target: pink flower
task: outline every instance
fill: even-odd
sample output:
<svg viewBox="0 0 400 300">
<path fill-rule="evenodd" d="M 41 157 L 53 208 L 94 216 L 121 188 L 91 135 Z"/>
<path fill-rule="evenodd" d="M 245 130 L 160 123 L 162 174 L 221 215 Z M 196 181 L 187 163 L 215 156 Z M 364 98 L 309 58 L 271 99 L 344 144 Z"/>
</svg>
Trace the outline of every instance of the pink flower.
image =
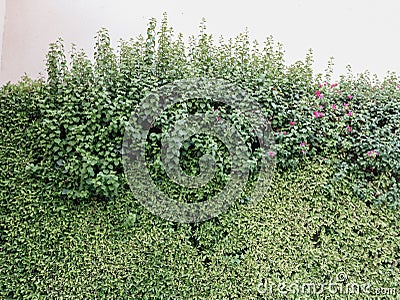
<svg viewBox="0 0 400 300">
<path fill-rule="evenodd" d="M 300 145 L 302 147 L 303 147 L 307 144 L 305 142 L 301 142 Z"/>
<path fill-rule="evenodd" d="M 303 148 L 302 153 L 303 154 L 305 154 L 305 150 Z"/>
<path fill-rule="evenodd" d="M 349 94 L 348 97 L 350 100 L 354 97 L 353 96 Z"/>
<path fill-rule="evenodd" d="M 352 132 L 352 128 L 348 125 L 347 124 L 346 129 L 349 131 L 347 132 Z"/>
<path fill-rule="evenodd" d="M 283 135 L 286 135 L 288 133 L 285 131 L 284 130 Z"/>
<path fill-rule="evenodd" d="M 336 83 L 334 84 L 333 85 L 332 83 L 331 88 L 333 88 L 337 86 L 339 85 Z"/>
<path fill-rule="evenodd" d="M 289 124 L 292 126 L 296 124 L 296 122 L 292 121 L 291 120 Z"/>
<path fill-rule="evenodd" d="M 314 111 L 314 113 L 313 113 L 316 119 L 317 118 L 325 116 L 324 115 L 322 112 Z"/>
<path fill-rule="evenodd" d="M 323 95 L 320 90 L 317 90 L 315 93 L 316 97 L 319 98 L 323 98 Z"/>
<path fill-rule="evenodd" d="M 272 151 L 269 151 L 268 153 L 271 158 L 273 158 L 275 155 L 276 154 Z"/>
<path fill-rule="evenodd" d="M 329 84 L 330 83 L 326 82 L 325 81 L 324 86 L 328 86 Z"/>
<path fill-rule="evenodd" d="M 352 110 L 351 112 L 350 110 L 348 113 L 349 116 L 352 116 L 353 114 Z"/>
<path fill-rule="evenodd" d="M 322 84 L 319 83 L 318 86 L 320 89 L 322 86 Z"/>
<path fill-rule="evenodd" d="M 343 106 L 347 107 L 348 105 L 348 103 L 343 103 Z"/>
<path fill-rule="evenodd" d="M 319 107 L 322 111 L 323 107 L 321 104 Z"/>
<path fill-rule="evenodd" d="M 397 84 L 396 88 L 397 87 L 399 90 L 400 88 L 400 84 Z"/>
<path fill-rule="evenodd" d="M 370 158 L 374 158 L 379 155 L 379 152 L 375 150 L 371 150 L 373 151 L 368 151 L 367 154 Z"/>
<path fill-rule="evenodd" d="M 337 109 L 337 105 L 335 104 L 333 104 L 332 107 L 333 110 Z"/>
</svg>

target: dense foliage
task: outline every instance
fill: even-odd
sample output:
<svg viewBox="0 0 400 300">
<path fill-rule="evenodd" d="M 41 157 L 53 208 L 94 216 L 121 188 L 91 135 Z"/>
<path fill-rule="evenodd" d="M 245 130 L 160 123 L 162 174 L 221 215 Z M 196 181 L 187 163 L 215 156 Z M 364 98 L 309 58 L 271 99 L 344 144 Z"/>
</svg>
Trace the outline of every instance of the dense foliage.
<svg viewBox="0 0 400 300">
<path fill-rule="evenodd" d="M 5 84 L 0 91 L 1 142 L 0 198 L 0 297 L 8 299 L 43 298 L 170 299 L 223 299 L 248 299 L 262 297 L 256 288 L 262 279 L 272 282 L 328 282 L 341 270 L 355 281 L 390 287 L 399 285 L 400 240 L 398 214 L 395 209 L 399 204 L 400 136 L 400 79 L 393 73 L 381 81 L 367 73 L 355 76 L 350 71 L 337 82 L 331 82 L 331 64 L 326 74 L 313 76 L 311 51 L 304 60 L 286 67 L 281 46 L 268 37 L 263 46 L 250 41 L 246 32 L 231 40 L 215 42 L 202 22 L 199 35 L 185 44 L 181 35 L 175 37 L 165 18 L 158 30 L 155 19 L 150 21 L 146 36 L 119 43 L 117 51 L 113 51 L 107 30 L 97 32 L 94 60 L 74 48 L 68 58 L 62 40 L 50 45 L 47 57 L 47 78 L 38 80 L 23 78 L 18 84 Z M 175 224 L 156 218 L 136 203 L 127 186 L 121 162 L 121 145 L 125 126 L 132 111 L 150 91 L 180 78 L 223 78 L 244 89 L 262 105 L 274 131 L 276 171 L 271 187 L 257 207 L 250 210 L 246 205 L 246 195 L 224 215 L 200 224 Z M 227 149 L 216 139 L 197 134 L 185 143 L 181 153 L 181 165 L 189 175 L 199 174 L 199 155 L 215 154 L 218 168 L 215 180 L 200 191 L 184 191 L 169 181 L 160 162 L 160 142 L 164 134 L 181 114 L 203 111 L 234 121 L 248 142 L 248 150 L 254 154 L 257 142 L 238 112 L 218 103 L 204 99 L 194 99 L 184 104 L 174 106 L 158 119 L 148 137 L 147 159 L 151 173 L 160 188 L 174 197 L 182 197 L 192 201 L 201 201 L 219 191 L 229 170 L 230 160 Z M 249 182 L 257 176 L 256 167 Z"/>
<path fill-rule="evenodd" d="M 356 78 L 351 75 L 343 76 L 338 84 L 328 82 L 330 76 L 329 69 L 324 81 L 320 76 L 312 78 L 312 53 L 307 54 L 305 61 L 286 67 L 283 60 L 283 50 L 268 38 L 262 49 L 255 41 L 252 46 L 247 33 L 241 34 L 234 40 L 214 42 L 202 23 L 200 34 L 186 46 L 180 36 L 174 40 L 165 18 L 158 33 L 154 19 L 150 22 L 146 38 L 139 37 L 135 40 L 121 41 L 116 54 L 112 49 L 107 31 L 101 29 L 96 38 L 94 64 L 83 53 L 73 50 L 69 67 L 61 41 L 51 45 L 47 60 L 48 80 L 44 85 L 45 93 L 38 95 L 40 110 L 44 127 L 42 139 L 46 139 L 46 151 L 53 161 L 63 179 L 59 190 L 77 199 L 92 197 L 112 197 L 116 195 L 121 184 L 121 142 L 125 124 L 134 108 L 149 91 L 178 79 L 193 77 L 223 78 L 248 91 L 264 108 L 275 133 L 275 141 L 278 146 L 276 157 L 278 169 L 283 171 L 296 168 L 299 164 L 315 157 L 335 158 L 337 170 L 336 175 L 351 178 L 360 196 L 364 197 L 366 185 L 372 183 L 376 189 L 378 202 L 387 202 L 397 207 L 400 153 L 399 149 L 400 107 L 398 78 L 392 74 L 380 83 L 376 78 L 363 74 Z M 240 120 L 240 112 L 229 111 L 213 102 L 194 99 L 184 105 L 170 109 L 156 123 L 149 138 L 148 156 L 153 174 L 163 172 L 158 157 L 162 135 L 184 113 L 215 111 L 219 117 Z M 203 152 L 204 139 L 196 135 L 190 142 L 192 152 Z M 189 175 L 197 171 L 198 162 L 193 157 L 185 162 Z M 226 169 L 230 161 L 222 147 L 217 147 L 222 150 L 217 153 Z M 171 183 L 167 183 L 167 189 L 174 188 Z M 246 133 L 245 140 L 253 138 Z M 168 178 L 159 174 L 157 178 Z"/>
</svg>

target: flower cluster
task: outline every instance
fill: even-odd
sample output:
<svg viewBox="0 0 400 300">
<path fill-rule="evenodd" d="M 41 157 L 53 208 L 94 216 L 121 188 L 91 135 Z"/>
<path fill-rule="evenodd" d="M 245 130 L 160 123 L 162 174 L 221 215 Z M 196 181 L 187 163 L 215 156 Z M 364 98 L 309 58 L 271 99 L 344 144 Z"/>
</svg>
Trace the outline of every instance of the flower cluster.
<svg viewBox="0 0 400 300">
<path fill-rule="evenodd" d="M 368 151 L 367 154 L 370 158 L 374 158 L 378 156 L 379 154 L 379 152 L 375 150 L 370 150 L 372 151 Z"/>
<path fill-rule="evenodd" d="M 356 92 L 351 92 L 343 89 L 340 94 L 339 84 L 335 83 L 331 84 L 326 82 L 318 84 L 318 88 L 314 89 L 311 99 L 307 98 L 305 103 L 310 118 L 314 119 L 317 127 L 314 130 L 304 129 L 303 126 L 311 126 L 310 119 L 304 118 L 294 118 L 286 120 L 287 124 L 280 132 L 281 137 L 287 141 L 289 147 L 294 147 L 296 152 L 301 156 L 306 157 L 310 154 L 320 153 L 325 154 L 326 149 L 322 149 L 328 138 L 336 139 L 338 137 L 345 138 L 346 134 L 353 141 L 358 137 L 353 133 L 363 128 L 362 124 L 358 124 L 358 113 L 354 109 L 353 102 L 357 97 Z M 381 154 L 376 150 L 370 150 L 363 155 L 368 159 L 374 159 Z M 316 141 L 315 146 L 313 142 L 307 143 L 307 139 L 310 134 L 312 135 L 312 141 Z M 269 155 L 274 158 L 275 153 L 270 152 Z M 297 133 L 301 133 L 301 138 L 299 141 L 300 136 L 296 137 Z M 396 87 L 400 90 L 400 82 Z M 337 126 L 329 126 L 333 123 Z M 299 128 L 293 125 L 300 125 Z M 293 144 L 293 140 L 297 141 Z M 351 141 L 346 141 L 346 144 Z M 329 122 L 330 124 L 324 124 Z"/>
<path fill-rule="evenodd" d="M 317 98 L 321 98 L 319 99 L 323 98 L 323 95 L 320 90 L 317 90 L 315 94 Z"/>
<path fill-rule="evenodd" d="M 324 115 L 322 112 L 314 111 L 314 114 L 315 118 L 323 117 Z"/>
<path fill-rule="evenodd" d="M 305 148 L 307 147 L 307 143 L 305 142 L 301 142 L 300 145 L 300 147 L 303 149 L 301 150 L 303 155 L 307 154 L 306 153 L 306 149 Z"/>
<path fill-rule="evenodd" d="M 318 86 L 319 89 L 315 92 L 315 96 L 320 99 L 324 97 L 323 96 L 322 90 L 327 88 L 324 87 L 328 87 L 327 91 L 329 94 L 329 86 L 331 90 L 332 89 L 337 88 L 337 90 L 338 94 L 342 94 L 339 88 L 337 83 L 330 84 L 327 82 L 323 83 L 319 83 Z M 324 115 L 325 114 L 318 110 L 313 112 L 314 117 L 317 119 L 323 117 Z M 350 109 L 349 104 L 348 102 L 343 102 L 343 106 L 346 110 Z M 351 100 L 355 97 L 351 94 L 347 94 L 347 100 Z M 331 105 L 332 110 L 337 110 L 338 107 L 336 103 Z M 348 132 L 352 132 L 353 130 L 350 125 L 347 125 L 346 128 Z M 347 114 L 349 117 L 353 116 L 353 112 L 352 111 L 348 111 Z M 322 110 L 324 106 L 320 105 L 319 106 L 320 110 Z"/>
</svg>

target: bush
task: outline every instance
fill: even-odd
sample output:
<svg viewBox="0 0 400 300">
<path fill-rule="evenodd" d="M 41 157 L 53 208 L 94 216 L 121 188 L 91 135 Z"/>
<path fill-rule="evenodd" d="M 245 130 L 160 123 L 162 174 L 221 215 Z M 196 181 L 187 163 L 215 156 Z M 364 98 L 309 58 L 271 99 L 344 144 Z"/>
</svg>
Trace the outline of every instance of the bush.
<svg viewBox="0 0 400 300">
<path fill-rule="evenodd" d="M 321 285 L 336 282 L 338 273 L 343 272 L 349 277 L 345 284 L 371 284 L 371 289 L 399 287 L 399 222 L 398 212 L 381 207 L 372 209 L 358 199 L 351 188 L 351 183 L 343 179 L 335 180 L 333 164 L 315 161 L 308 165 L 293 171 L 277 173 L 269 190 L 254 209 L 241 204 L 233 205 L 228 212 L 208 221 L 197 224 L 181 224 L 164 221 L 137 204 L 132 194 L 120 195 L 118 199 L 106 202 L 86 201 L 76 205 L 45 191 L 45 184 L 38 184 L 34 189 L 30 187 L 34 181 L 21 172 L 8 184 L 9 192 L 3 194 L 0 209 L 3 217 L 0 223 L 0 297 L 6 299 L 38 298 L 105 299 L 247 299 L 284 299 L 287 295 L 281 295 L 276 287 L 270 295 L 269 286 L 285 283 L 287 288 L 292 283 L 303 284 L 313 282 L 320 291 Z M 331 294 L 326 286 L 324 295 L 332 299 L 343 299 L 343 293 Z M 296 294 L 308 299 L 320 299 L 322 295 Z M 359 298 L 366 294 L 353 295 Z"/>
<path fill-rule="evenodd" d="M 130 113 L 148 93 L 161 86 L 183 78 L 214 77 L 226 80 L 245 90 L 262 105 L 274 131 L 277 148 L 276 159 L 278 170 L 294 169 L 314 157 L 335 157 L 337 170 L 335 176 L 346 176 L 354 181 L 354 188 L 365 198 L 363 190 L 370 183 L 377 188 L 377 201 L 398 205 L 399 147 L 397 131 L 399 127 L 399 97 L 398 78 L 391 73 L 382 83 L 365 73 L 356 78 L 351 75 L 342 77 L 338 83 L 329 83 L 330 73 L 325 74 L 325 83 L 320 75 L 314 77 L 312 73 L 312 52 L 308 53 L 304 62 L 298 62 L 288 67 L 284 65 L 282 48 L 268 38 L 262 51 L 256 42 L 251 45 L 247 32 L 240 35 L 233 41 L 214 43 L 211 35 L 207 34 L 203 22 L 197 38 L 192 37 L 188 46 L 184 45 L 181 34 L 175 39 L 165 17 L 158 33 L 155 19 L 150 20 L 146 38 L 140 36 L 135 40 L 121 41 L 116 54 L 110 46 L 110 40 L 106 30 L 99 31 L 96 40 L 95 56 L 93 64 L 82 52 L 73 51 L 69 67 L 66 60 L 62 40 L 51 45 L 47 58 L 48 80 L 45 86 L 48 90 L 41 107 L 45 129 L 43 139 L 48 140 L 47 151 L 62 179 L 59 190 L 77 200 L 92 197 L 115 197 L 124 183 L 120 158 L 122 135 Z M 164 185 L 167 190 L 175 189 L 160 165 L 159 154 L 162 126 L 164 131 L 173 124 L 173 116 L 194 111 L 215 112 L 218 104 L 211 101 L 202 104 L 195 99 L 183 107 L 174 107 L 161 119 L 156 122 L 150 136 L 148 154 L 149 169 Z M 198 160 L 189 158 L 191 153 L 198 153 L 205 143 L 214 143 L 195 136 L 189 152 L 182 151 L 188 173 L 198 171 Z M 219 153 L 224 171 L 230 164 L 226 154 Z M 221 107 L 218 112 L 226 117 L 233 113 L 224 114 L 225 108 Z"/>
<path fill-rule="evenodd" d="M 96 52 L 93 63 L 83 52 L 73 50 L 71 59 L 67 61 L 62 40 L 51 45 L 47 58 L 48 78 L 35 81 L 25 77 L 19 84 L 5 84 L 0 91 L 0 162 L 0 299 L 38 298 L 165 299 L 171 298 L 230 299 L 256 299 L 270 296 L 266 290 L 271 284 L 313 282 L 318 285 L 337 279 L 338 272 L 346 272 L 350 283 L 371 283 L 373 288 L 399 286 L 399 213 L 386 206 L 397 207 L 399 199 L 399 79 L 391 73 L 382 82 L 367 74 L 343 76 L 337 83 L 332 83 L 328 74 L 313 76 L 311 51 L 304 60 L 286 68 L 281 47 L 268 38 L 263 49 L 249 41 L 247 33 L 240 34 L 236 39 L 215 44 L 202 23 L 199 35 L 186 46 L 181 35 L 175 40 L 165 18 L 157 32 L 155 19 L 150 21 L 147 36 L 120 42 L 117 52 L 113 51 L 107 31 L 101 30 L 96 37 Z M 121 144 L 126 123 L 132 111 L 149 92 L 176 80 L 202 77 L 225 79 L 245 90 L 261 104 L 274 132 L 276 147 L 276 174 L 257 207 L 247 205 L 245 195 L 224 214 L 202 223 L 184 224 L 168 222 L 153 215 L 134 201 L 137 197 L 127 189 L 121 161 Z M 180 196 L 186 201 L 200 201 L 215 194 L 223 184 L 231 162 L 226 147 L 217 139 L 198 134 L 185 142 L 181 150 L 181 164 L 189 176 L 199 174 L 199 155 L 206 153 L 215 155 L 219 170 L 210 186 L 195 192 L 178 188 L 169 181 L 159 160 L 161 139 L 181 114 L 202 111 L 231 120 L 248 141 L 247 148 L 252 154 L 258 145 L 242 116 L 231 108 L 205 99 L 193 99 L 164 112 L 147 137 L 147 160 L 149 170 L 160 189 L 176 198 Z M 255 166 L 245 193 L 251 194 L 251 183 L 258 174 Z M 63 193 L 75 201 L 68 201 L 61 197 Z M 342 293 L 331 297 L 343 298 Z"/>
</svg>

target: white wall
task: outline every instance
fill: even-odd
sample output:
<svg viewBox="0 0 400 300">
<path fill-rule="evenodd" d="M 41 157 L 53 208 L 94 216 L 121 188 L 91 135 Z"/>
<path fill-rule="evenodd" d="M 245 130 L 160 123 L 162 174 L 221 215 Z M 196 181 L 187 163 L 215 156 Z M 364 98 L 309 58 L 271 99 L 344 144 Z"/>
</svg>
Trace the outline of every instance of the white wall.
<svg viewBox="0 0 400 300">
<path fill-rule="evenodd" d="M 1 58 L 3 42 L 4 24 L 5 20 L 6 8 L 6 0 L 0 0 L 0 72 L 1 70 Z"/>
<path fill-rule="evenodd" d="M 0 83 L 18 80 L 24 72 L 33 77 L 44 71 L 44 59 L 49 44 L 61 36 L 69 46 L 72 42 L 91 53 L 94 45 L 93 37 L 101 26 L 109 29 L 114 43 L 120 38 L 133 37 L 140 33 L 145 33 L 146 25 L 150 17 L 155 17 L 160 20 L 164 11 L 168 13 L 169 20 L 176 31 L 184 33 L 186 37 L 190 34 L 197 34 L 197 29 L 202 17 L 207 19 L 208 31 L 216 36 L 232 37 L 248 27 L 252 37 L 262 41 L 268 36 L 272 34 L 276 40 L 283 43 L 288 64 L 304 57 L 308 48 L 313 48 L 315 56 L 315 69 L 319 72 L 324 70 L 330 55 L 335 57 L 337 75 L 343 74 L 347 64 L 351 64 L 354 71 L 359 72 L 367 69 L 382 76 L 388 70 L 394 70 L 400 74 L 400 45 L 398 33 L 400 26 L 399 10 L 400 4 L 399 0 L 346 0 L 324 1 L 313 0 L 247 1 L 206 0 L 202 1 L 184 0 L 151 0 L 147 1 L 119 0 L 7 0 L 4 32 Z"/>
</svg>

